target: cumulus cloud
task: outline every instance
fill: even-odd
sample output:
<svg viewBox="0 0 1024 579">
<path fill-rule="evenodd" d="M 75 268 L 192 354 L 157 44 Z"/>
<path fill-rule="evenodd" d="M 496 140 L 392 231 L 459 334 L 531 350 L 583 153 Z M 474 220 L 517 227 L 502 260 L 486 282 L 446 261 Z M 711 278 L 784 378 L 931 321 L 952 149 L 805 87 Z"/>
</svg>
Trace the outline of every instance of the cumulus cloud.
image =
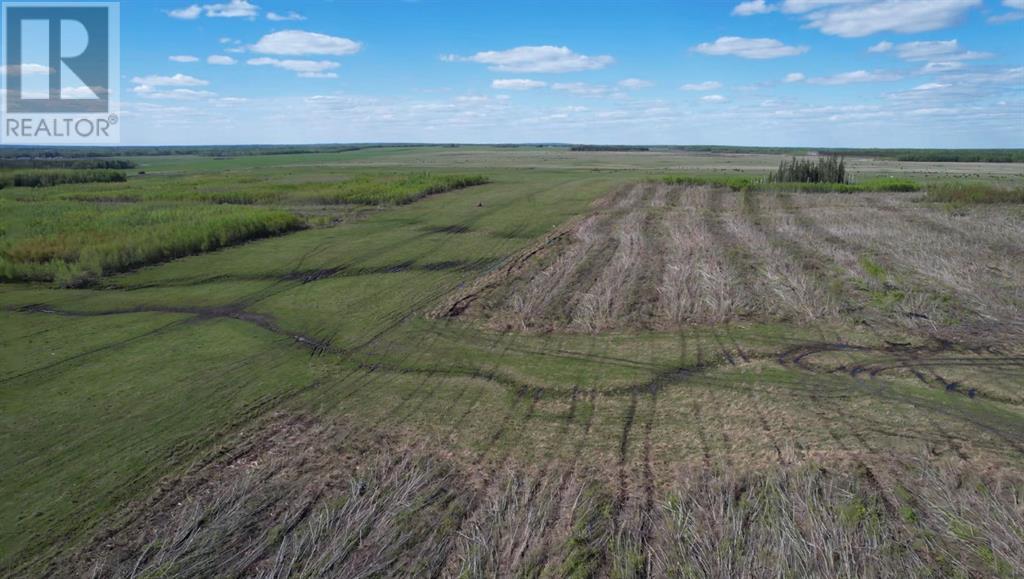
<svg viewBox="0 0 1024 579">
<path fill-rule="evenodd" d="M 826 34 L 843 37 L 862 37 L 881 32 L 918 33 L 946 28 L 959 22 L 968 9 L 982 5 L 982 0 L 852 0 L 828 2 L 815 0 L 788 1 L 783 5 L 784 12 L 807 13 L 808 27 L 817 29 Z"/>
<path fill-rule="evenodd" d="M 271 11 L 266 14 L 267 20 L 278 22 L 283 21 L 301 21 L 306 20 L 306 17 L 299 13 L 294 11 L 290 11 L 284 14 L 281 14 Z"/>
<path fill-rule="evenodd" d="M 792 83 L 804 81 L 806 77 L 803 73 L 795 72 L 794 73 L 790 73 L 785 76 L 783 80 L 787 83 Z"/>
<path fill-rule="evenodd" d="M 811 84 L 828 85 L 842 85 L 856 83 L 879 82 L 895 81 L 902 78 L 899 74 L 886 71 L 877 71 L 871 72 L 864 70 L 857 70 L 824 77 L 811 78 L 806 81 Z"/>
<path fill-rule="evenodd" d="M 208 81 L 179 73 L 171 76 L 153 75 L 132 77 L 131 82 L 136 85 L 159 86 L 204 86 L 209 84 Z"/>
<path fill-rule="evenodd" d="M 238 63 L 235 59 L 229 56 L 223 55 L 210 55 L 207 59 L 207 63 L 217 65 L 232 65 Z"/>
<path fill-rule="evenodd" d="M 945 88 L 951 86 L 950 84 L 940 83 L 927 83 L 916 86 L 911 90 L 923 91 L 940 89 Z"/>
<path fill-rule="evenodd" d="M 502 90 L 527 90 L 546 87 L 547 82 L 530 79 L 513 78 L 511 79 L 496 79 L 492 81 L 492 88 Z"/>
<path fill-rule="evenodd" d="M 609 55 L 591 56 L 576 53 L 567 47 L 545 46 L 522 46 L 502 51 L 483 51 L 470 56 L 448 55 L 441 58 L 446 61 L 458 61 L 473 62 L 488 65 L 491 70 L 509 72 L 560 73 L 601 69 L 615 61 Z"/>
<path fill-rule="evenodd" d="M 133 92 L 143 97 L 153 99 L 192 100 L 215 97 L 216 93 L 210 91 L 189 89 L 180 88 L 168 90 L 156 90 L 151 87 L 141 85 L 133 88 Z"/>
<path fill-rule="evenodd" d="M 798 55 L 806 52 L 810 49 L 805 46 L 792 46 L 786 45 L 778 40 L 769 38 L 748 38 L 731 36 L 717 38 L 713 43 L 702 43 L 694 47 L 695 51 L 704 54 L 716 56 L 732 55 L 749 59 L 770 59 Z"/>
<path fill-rule="evenodd" d="M 167 57 L 171 62 L 185 63 L 189 63 L 196 62 L 199 60 L 197 57 L 189 55 L 175 55 Z"/>
<path fill-rule="evenodd" d="M 230 0 L 230 2 L 201 5 L 193 4 L 183 8 L 169 10 L 168 15 L 173 18 L 187 20 L 193 20 L 205 13 L 206 17 L 219 18 L 254 18 L 259 12 L 259 7 L 246 0 Z"/>
<path fill-rule="evenodd" d="M 947 72 L 960 69 L 964 67 L 964 62 L 928 62 L 918 71 L 924 74 Z"/>
<path fill-rule="evenodd" d="M 721 87 L 722 83 L 715 81 L 705 81 L 698 83 L 691 83 L 683 84 L 680 88 L 681 90 L 690 91 L 708 91 L 717 89 Z"/>
<path fill-rule="evenodd" d="M 701 97 L 701 100 L 705 102 L 716 103 L 724 102 L 728 99 L 724 96 L 719 94 L 711 94 L 713 95 L 708 95 Z"/>
<path fill-rule="evenodd" d="M 248 47 L 254 52 L 262 54 L 283 55 L 291 56 L 300 55 L 333 55 L 337 56 L 354 54 L 361 50 L 361 43 L 346 38 L 296 30 L 285 30 L 265 35 L 256 43 Z"/>
<path fill-rule="evenodd" d="M 563 91 L 582 96 L 604 96 L 611 92 L 608 86 L 600 85 L 596 85 L 580 82 L 572 83 L 555 83 L 550 86 L 553 90 Z"/>
<path fill-rule="evenodd" d="M 49 75 L 52 69 L 44 65 L 32 63 L 27 63 L 20 65 L 13 65 L 0 67 L 0 69 L 5 75 L 18 76 Z"/>
<path fill-rule="evenodd" d="M 329 71 L 337 68 L 340 66 L 337 62 L 327 61 L 300 60 L 288 59 L 283 60 L 267 57 L 261 57 L 248 60 L 247 64 L 255 66 L 270 66 L 294 72 L 301 78 L 337 78 L 337 74 Z"/>
<path fill-rule="evenodd" d="M 190 6 L 183 8 L 171 10 L 168 13 L 169 16 L 177 19 L 190 20 L 198 18 L 201 14 L 202 10 L 199 5 L 190 5 Z"/>
<path fill-rule="evenodd" d="M 216 96 L 213 92 L 183 87 L 196 87 L 209 85 L 208 81 L 179 73 L 171 76 L 156 75 L 140 76 L 133 77 L 131 81 L 134 85 L 132 92 L 142 97 L 153 99 L 191 100 Z"/>
<path fill-rule="evenodd" d="M 894 45 L 892 42 L 886 41 L 881 41 L 876 44 L 868 48 L 868 52 L 875 53 L 882 53 L 890 51 Z"/>
<path fill-rule="evenodd" d="M 732 11 L 732 15 L 739 16 L 747 16 L 768 13 L 777 10 L 776 6 L 766 4 L 765 0 L 748 0 L 736 5 Z"/>
<path fill-rule="evenodd" d="M 628 78 L 622 80 L 617 83 L 619 87 L 630 90 L 635 90 L 652 87 L 655 84 L 653 82 L 636 78 Z"/>
<path fill-rule="evenodd" d="M 988 53 L 962 50 L 957 39 L 939 41 L 915 41 L 894 45 L 895 53 L 902 59 L 908 61 L 942 60 L 948 62 L 989 58 L 994 55 Z"/>
</svg>

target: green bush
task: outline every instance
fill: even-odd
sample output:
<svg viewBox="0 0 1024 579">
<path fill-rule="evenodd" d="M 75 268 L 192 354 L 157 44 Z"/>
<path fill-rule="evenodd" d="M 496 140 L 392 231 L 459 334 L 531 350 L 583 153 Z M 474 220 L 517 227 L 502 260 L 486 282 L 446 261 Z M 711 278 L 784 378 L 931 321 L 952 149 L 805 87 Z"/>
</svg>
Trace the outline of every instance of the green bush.
<svg viewBox="0 0 1024 579">
<path fill-rule="evenodd" d="M 766 181 L 778 183 L 834 183 L 843 184 L 847 182 L 844 157 L 838 156 L 830 156 L 818 157 L 818 160 L 792 158 L 788 161 L 784 160 L 780 162 L 778 170 L 770 173 Z"/>
</svg>

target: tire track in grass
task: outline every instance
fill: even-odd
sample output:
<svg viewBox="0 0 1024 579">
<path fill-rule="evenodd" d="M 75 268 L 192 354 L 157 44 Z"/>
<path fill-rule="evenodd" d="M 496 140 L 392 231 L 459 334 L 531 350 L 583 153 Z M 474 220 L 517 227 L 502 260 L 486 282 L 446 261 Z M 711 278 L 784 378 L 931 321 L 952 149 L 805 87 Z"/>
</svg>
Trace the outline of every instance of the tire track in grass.
<svg viewBox="0 0 1024 579">
<path fill-rule="evenodd" d="M 699 402 L 692 402 L 690 406 L 694 416 L 694 424 L 696 427 L 698 440 L 702 454 L 703 466 L 706 472 L 711 469 L 711 454 L 707 434 L 705 430 L 702 410 Z"/>
</svg>

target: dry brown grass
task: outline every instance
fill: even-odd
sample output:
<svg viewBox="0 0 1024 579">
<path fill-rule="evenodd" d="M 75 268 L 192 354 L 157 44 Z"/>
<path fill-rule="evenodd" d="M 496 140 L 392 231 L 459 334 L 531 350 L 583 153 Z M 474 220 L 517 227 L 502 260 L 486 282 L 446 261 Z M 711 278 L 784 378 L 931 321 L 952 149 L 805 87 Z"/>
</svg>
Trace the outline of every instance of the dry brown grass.
<svg viewBox="0 0 1024 579">
<path fill-rule="evenodd" d="M 464 466 L 421 448 L 404 448 L 313 421 L 285 419 L 244 441 L 239 448 L 181 478 L 167 481 L 161 493 L 113 533 L 99 538 L 60 569 L 95 577 L 220 576 L 302 577 L 437 576 L 485 577 L 498 576 L 821 576 L 1011 576 L 1024 565 L 1024 482 L 1017 473 L 927 456 L 906 460 L 880 454 L 866 463 L 856 458 L 824 464 L 809 460 L 755 468 L 743 464 L 722 470 L 697 466 L 661 471 L 659 492 L 626 463 L 626 484 L 584 465 L 548 464 L 537 470 L 510 465 L 486 469 L 483 484 L 470 484 Z M 273 437 L 288 432 L 284 443 Z"/>
<path fill-rule="evenodd" d="M 707 188 L 643 184 L 619 191 L 596 205 L 594 213 L 562 232 L 561 242 L 531 249 L 526 259 L 492 279 L 489 287 L 476 286 L 466 291 L 478 292 L 469 309 L 456 311 L 485 319 L 492 327 L 587 332 L 644 328 L 670 330 L 688 325 L 760 320 L 857 322 L 866 319 L 892 327 L 945 335 L 960 328 L 1003 334 L 1020 334 L 1024 329 L 1024 226 L 986 207 L 957 215 L 892 195 L 738 193 Z"/>
</svg>

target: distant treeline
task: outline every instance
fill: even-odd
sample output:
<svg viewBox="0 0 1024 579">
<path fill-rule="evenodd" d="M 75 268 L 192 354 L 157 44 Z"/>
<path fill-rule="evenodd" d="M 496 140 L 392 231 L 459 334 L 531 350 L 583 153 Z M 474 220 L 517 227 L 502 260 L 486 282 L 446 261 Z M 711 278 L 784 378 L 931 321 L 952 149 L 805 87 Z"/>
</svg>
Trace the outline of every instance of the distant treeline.
<svg viewBox="0 0 1024 579">
<path fill-rule="evenodd" d="M 877 149 L 790 147 L 752 147 L 701 145 L 655 146 L 605 145 L 574 145 L 559 143 L 514 143 L 481 145 L 446 143 L 350 143 L 343 144 L 299 145 L 181 146 L 70 147 L 62 148 L 0 147 L 0 159 L 72 159 L 110 157 L 185 155 L 216 157 L 327 153 L 347 152 L 366 149 L 400 147 L 440 147 L 486 146 L 501 148 L 565 148 L 578 151 L 679 151 L 716 154 L 767 154 L 793 156 L 802 156 L 810 154 L 881 158 L 910 162 L 1024 162 L 1024 149 Z"/>
<path fill-rule="evenodd" d="M 120 171 L 109 169 L 81 169 L 77 170 L 65 169 L 58 170 L 33 170 L 9 172 L 5 173 L 0 172 L 0 189 L 8 187 L 46 187 L 67 184 L 99 182 L 126 182 L 126 174 Z"/>
<path fill-rule="evenodd" d="M 652 150 L 648 147 L 642 146 L 599 145 L 576 145 L 571 147 L 571 151 L 596 152 L 646 152 Z"/>
<path fill-rule="evenodd" d="M 71 169 L 75 170 L 90 169 L 111 169 L 122 170 L 134 168 L 138 165 L 132 161 L 124 159 L 58 159 L 47 158 L 43 159 L 0 159 L 0 170 L 9 169 Z"/>
<path fill-rule="evenodd" d="M 867 149 L 845 148 L 805 148 L 767 147 L 699 146 L 670 146 L 665 149 L 693 152 L 733 154 L 747 153 L 768 154 L 780 154 L 794 156 L 813 154 L 825 156 L 841 156 L 883 158 L 909 162 L 1024 162 L 1024 149 Z"/>
</svg>

